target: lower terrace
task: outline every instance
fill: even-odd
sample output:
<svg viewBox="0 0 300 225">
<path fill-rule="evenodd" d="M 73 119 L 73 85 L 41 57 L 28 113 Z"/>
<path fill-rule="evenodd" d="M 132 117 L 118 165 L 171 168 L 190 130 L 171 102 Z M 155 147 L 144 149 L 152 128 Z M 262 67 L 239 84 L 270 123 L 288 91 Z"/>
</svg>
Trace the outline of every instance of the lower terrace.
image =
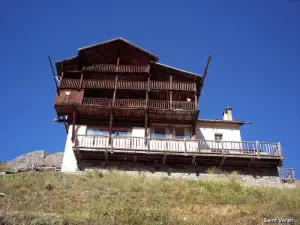
<svg viewBox="0 0 300 225">
<path fill-rule="evenodd" d="M 207 164 L 223 166 L 225 165 L 258 166 L 279 166 L 283 160 L 283 156 L 280 143 L 253 142 L 245 141 L 240 142 L 226 141 L 195 140 L 189 139 L 166 139 L 149 137 L 147 138 L 142 137 L 98 135 L 77 135 L 75 139 L 74 148 L 76 156 L 84 159 L 114 161 L 139 161 L 156 163 L 195 164 Z"/>
</svg>

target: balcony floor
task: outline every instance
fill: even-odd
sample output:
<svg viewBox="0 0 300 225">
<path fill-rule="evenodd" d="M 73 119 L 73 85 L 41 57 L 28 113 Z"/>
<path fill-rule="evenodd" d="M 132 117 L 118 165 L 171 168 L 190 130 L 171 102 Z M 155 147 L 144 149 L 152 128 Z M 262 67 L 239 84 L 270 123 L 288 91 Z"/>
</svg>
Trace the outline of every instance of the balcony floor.
<svg viewBox="0 0 300 225">
<path fill-rule="evenodd" d="M 225 166 L 235 166 L 258 167 L 269 167 L 280 166 L 282 162 L 282 158 L 278 156 L 266 155 L 262 155 L 259 157 L 251 155 L 243 154 L 238 155 L 236 154 L 229 154 L 225 156 L 219 154 L 203 153 L 197 153 L 189 154 L 169 152 L 165 154 L 164 152 L 153 152 L 149 153 L 145 151 L 140 152 L 124 150 L 114 150 L 113 154 L 108 148 L 108 150 L 102 149 L 84 149 L 80 148 L 78 149 L 74 149 L 75 157 L 76 155 L 77 160 L 86 160 L 116 162 L 132 162 L 141 163 L 162 164 L 166 164 L 170 165 L 175 164 L 198 165 Z"/>
</svg>

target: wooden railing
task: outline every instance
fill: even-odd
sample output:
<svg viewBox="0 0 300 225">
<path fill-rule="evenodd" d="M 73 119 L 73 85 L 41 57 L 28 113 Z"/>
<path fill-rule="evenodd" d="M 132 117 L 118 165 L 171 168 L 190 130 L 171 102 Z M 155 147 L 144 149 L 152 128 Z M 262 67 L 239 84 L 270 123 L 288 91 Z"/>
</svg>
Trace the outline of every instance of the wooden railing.
<svg viewBox="0 0 300 225">
<path fill-rule="evenodd" d="M 104 80 L 90 79 L 86 79 L 88 80 L 83 80 L 83 82 L 82 87 L 85 88 L 99 88 L 110 89 L 114 89 L 115 83 L 115 81 L 113 80 Z"/>
<path fill-rule="evenodd" d="M 58 95 L 55 100 L 55 105 L 70 104 L 80 104 L 81 100 L 75 95 Z"/>
<path fill-rule="evenodd" d="M 80 83 L 80 79 L 62 79 L 61 84 L 60 82 L 60 87 L 63 88 L 78 88 Z"/>
<path fill-rule="evenodd" d="M 147 65 L 124 65 L 106 64 L 96 64 L 84 68 L 83 70 L 86 71 L 91 71 L 104 72 L 108 72 L 117 73 L 115 72 L 122 73 L 148 73 L 150 67 Z"/>
<path fill-rule="evenodd" d="M 170 108 L 171 105 L 173 109 L 179 109 L 192 110 L 196 109 L 196 104 L 193 102 L 180 102 L 174 101 L 171 103 L 169 101 L 153 100 L 149 100 L 148 105 L 149 108 L 159 108 L 163 109 Z M 146 105 L 146 100 L 142 99 L 117 99 L 116 98 L 114 107 L 145 107 Z M 82 105 L 94 105 L 107 107 L 112 106 L 112 99 L 100 98 L 84 98 Z"/>
<path fill-rule="evenodd" d="M 115 106 L 118 107 L 141 107 L 145 106 L 146 102 L 145 100 L 133 99 L 116 99 L 115 102 Z"/>
<path fill-rule="evenodd" d="M 84 98 L 82 104 L 85 105 L 94 105 L 104 107 L 108 107 L 112 106 L 112 99 L 100 98 Z"/>
<path fill-rule="evenodd" d="M 177 82 L 173 82 L 172 87 L 172 89 L 169 81 L 150 81 L 149 88 L 153 90 L 174 90 L 189 91 L 193 91 L 194 89 L 194 84 L 192 83 Z M 83 79 L 81 86 L 81 88 L 97 88 L 110 89 L 114 89 L 115 85 L 115 81 L 113 80 L 108 80 L 88 79 Z M 148 82 L 146 81 L 125 81 L 119 80 L 117 83 L 117 88 L 120 89 L 148 90 Z M 80 79 L 63 78 L 60 85 L 61 88 L 79 88 L 80 84 Z"/>
<path fill-rule="evenodd" d="M 80 135 L 76 135 L 75 147 L 79 148 L 96 149 L 106 149 L 128 151 L 145 151 L 151 153 L 151 152 L 172 153 L 198 154 L 221 155 L 237 155 L 242 156 L 244 155 L 262 157 L 271 156 L 281 158 L 282 154 L 280 143 L 247 142 L 219 141 L 200 140 L 180 139 L 170 139 L 150 138 L 136 137 L 114 136 Z"/>
<path fill-rule="evenodd" d="M 296 180 L 295 176 L 295 172 L 293 168 L 279 168 L 279 173 L 280 179 L 284 182 L 292 182 Z"/>
<path fill-rule="evenodd" d="M 120 89 L 128 89 L 143 90 L 147 90 L 147 81 L 118 81 L 117 84 L 117 88 Z"/>
</svg>

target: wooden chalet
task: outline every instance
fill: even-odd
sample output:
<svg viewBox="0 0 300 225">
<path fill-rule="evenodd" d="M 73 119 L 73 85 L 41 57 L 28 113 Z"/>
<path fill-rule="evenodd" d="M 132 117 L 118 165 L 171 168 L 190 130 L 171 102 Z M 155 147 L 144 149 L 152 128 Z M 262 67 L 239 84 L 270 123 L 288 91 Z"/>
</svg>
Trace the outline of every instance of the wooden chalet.
<svg viewBox="0 0 300 225">
<path fill-rule="evenodd" d="M 159 163 L 207 164 L 211 165 L 276 166 L 280 165 L 283 158 L 280 143 L 272 143 L 248 142 L 229 140 L 206 140 L 198 135 L 199 112 L 198 101 L 210 61 L 209 56 L 203 75 L 197 74 L 159 63 L 156 55 L 137 46 L 122 38 L 115 39 L 78 49 L 77 56 L 57 62 L 56 66 L 59 84 L 54 105 L 57 115 L 56 121 L 64 123 L 72 142 L 72 150 L 75 154 L 76 160 L 86 160 L 125 161 Z M 231 121 L 223 121 L 223 123 L 238 127 L 243 122 Z M 203 120 L 201 124 L 209 122 Z"/>
</svg>

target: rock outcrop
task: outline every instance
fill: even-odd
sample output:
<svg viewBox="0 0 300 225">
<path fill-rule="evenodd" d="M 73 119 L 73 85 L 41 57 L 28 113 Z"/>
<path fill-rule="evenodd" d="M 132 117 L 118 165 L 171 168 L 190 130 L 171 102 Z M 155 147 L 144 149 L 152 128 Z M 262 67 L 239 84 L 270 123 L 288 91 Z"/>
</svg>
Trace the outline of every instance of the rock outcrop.
<svg viewBox="0 0 300 225">
<path fill-rule="evenodd" d="M 19 156 L 14 159 L 7 162 L 7 165 L 18 170 L 36 169 L 42 167 L 52 167 L 61 168 L 62 160 L 63 156 L 63 152 L 59 152 L 51 154 L 46 153 L 46 152 L 42 150 L 40 151 L 35 151 L 27 153 L 23 155 Z"/>
</svg>

